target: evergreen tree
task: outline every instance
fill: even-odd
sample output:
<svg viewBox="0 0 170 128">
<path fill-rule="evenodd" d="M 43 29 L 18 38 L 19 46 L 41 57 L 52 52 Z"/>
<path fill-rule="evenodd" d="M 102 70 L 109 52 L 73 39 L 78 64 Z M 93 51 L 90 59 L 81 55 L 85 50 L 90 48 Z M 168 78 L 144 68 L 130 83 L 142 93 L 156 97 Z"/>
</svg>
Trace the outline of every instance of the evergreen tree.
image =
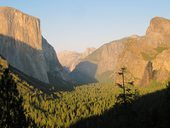
<svg viewBox="0 0 170 128">
<path fill-rule="evenodd" d="M 139 94 L 137 90 L 136 89 L 134 93 L 133 90 L 127 86 L 127 84 L 132 85 L 133 87 L 134 83 L 133 81 L 125 81 L 125 74 L 127 69 L 124 67 L 119 70 L 121 71 L 117 73 L 121 76 L 122 81 L 121 83 L 117 83 L 118 87 L 123 90 L 122 91 L 117 97 L 116 95 L 116 104 L 121 104 L 126 107 L 127 104 L 131 103 L 139 97 Z"/>
<path fill-rule="evenodd" d="M 3 74 L 0 81 L 0 113 L 1 111 L 0 118 L 0 127 L 3 128 L 21 128 L 28 127 L 28 122 L 27 124 L 26 118 L 24 114 L 24 110 L 22 104 L 22 98 L 19 94 L 16 84 L 9 72 L 9 69 L 5 69 L 3 72 Z"/>
</svg>

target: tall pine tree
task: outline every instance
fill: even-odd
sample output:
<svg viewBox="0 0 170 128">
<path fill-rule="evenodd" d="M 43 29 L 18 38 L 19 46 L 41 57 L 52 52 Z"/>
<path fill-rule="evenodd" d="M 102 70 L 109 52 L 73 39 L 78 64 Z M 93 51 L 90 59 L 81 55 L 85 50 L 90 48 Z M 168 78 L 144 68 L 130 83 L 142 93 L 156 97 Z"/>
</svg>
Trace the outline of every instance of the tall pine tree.
<svg viewBox="0 0 170 128">
<path fill-rule="evenodd" d="M 134 81 L 125 81 L 125 74 L 127 70 L 125 67 L 122 67 L 118 73 L 121 77 L 122 81 L 121 83 L 117 83 L 118 87 L 123 91 L 117 96 L 116 97 L 116 104 L 119 105 L 124 105 L 122 106 L 126 107 L 126 105 L 131 103 L 137 99 L 139 98 L 139 93 L 137 89 L 136 88 L 134 92 L 131 88 L 130 89 L 127 85 L 135 86 L 134 85 Z"/>
</svg>

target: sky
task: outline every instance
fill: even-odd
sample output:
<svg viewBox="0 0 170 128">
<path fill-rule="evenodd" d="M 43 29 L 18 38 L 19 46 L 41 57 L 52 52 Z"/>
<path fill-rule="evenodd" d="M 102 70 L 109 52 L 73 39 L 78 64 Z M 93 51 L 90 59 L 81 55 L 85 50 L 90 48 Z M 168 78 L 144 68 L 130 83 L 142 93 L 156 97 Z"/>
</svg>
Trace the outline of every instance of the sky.
<svg viewBox="0 0 170 128">
<path fill-rule="evenodd" d="M 41 28 L 42 34 L 55 49 L 57 53 L 64 50 L 83 52 L 87 47 L 94 47 L 98 48 L 102 45 L 111 41 L 136 34 L 139 35 L 144 35 L 151 19 L 156 16 L 164 17 L 170 19 L 170 0 L 0 0 L 0 6 L 8 6 L 16 8 L 26 13 L 34 16 L 39 18 L 41 22 Z"/>
</svg>

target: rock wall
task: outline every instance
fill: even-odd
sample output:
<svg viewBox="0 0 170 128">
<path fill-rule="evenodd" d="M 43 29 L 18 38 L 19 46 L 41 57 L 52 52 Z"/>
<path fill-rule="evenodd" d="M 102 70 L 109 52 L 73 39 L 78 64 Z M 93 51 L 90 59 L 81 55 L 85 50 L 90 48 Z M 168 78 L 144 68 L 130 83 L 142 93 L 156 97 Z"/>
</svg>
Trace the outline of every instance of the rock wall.
<svg viewBox="0 0 170 128">
<path fill-rule="evenodd" d="M 170 38 L 170 20 L 164 18 L 158 17 L 154 17 L 151 21 L 149 26 L 146 32 L 146 35 L 142 36 L 132 36 L 125 38 L 119 40 L 113 41 L 102 46 L 79 63 L 71 75 L 74 77 L 74 75 L 77 76 L 75 73 L 84 71 L 88 77 L 92 73 L 88 74 L 88 68 L 87 72 L 81 64 L 82 62 L 86 62 L 96 64 L 97 70 L 96 68 L 95 75 L 96 81 L 100 81 L 101 80 L 103 76 L 109 78 L 109 77 L 113 80 L 117 79 L 116 74 L 119 70 L 122 67 L 126 67 L 128 71 L 128 72 L 135 81 L 135 84 L 141 84 L 141 81 L 143 81 L 142 84 L 148 84 L 151 79 L 148 67 L 148 62 L 152 62 L 153 66 L 153 70 L 157 71 L 156 72 L 156 76 L 152 79 L 155 79 L 161 82 L 162 82 L 170 78 L 170 70 L 169 66 L 170 64 L 169 60 Z"/>
<path fill-rule="evenodd" d="M 7 7 L 1 7 L 0 10 L 0 54 L 6 58 L 9 63 L 9 64 L 18 69 L 26 74 L 46 83 L 49 83 L 48 77 L 46 72 L 47 66 L 42 50 L 42 41 L 40 27 L 40 23 L 38 19 L 31 16 L 25 14 L 15 9 Z"/>
<path fill-rule="evenodd" d="M 51 72 L 55 72 L 54 76 L 57 75 L 57 78 L 62 80 L 67 79 L 63 77 L 65 76 L 61 76 L 63 68 L 62 67 L 57 58 L 56 53 L 53 47 L 42 37 L 40 27 L 40 20 L 36 18 L 23 13 L 13 8 L 7 7 L 0 7 L 0 55 L 1 55 L 6 58 L 9 64 L 13 67 L 19 70 L 25 74 L 41 81 L 45 83 L 50 83 L 49 78 L 49 73 Z"/>
</svg>

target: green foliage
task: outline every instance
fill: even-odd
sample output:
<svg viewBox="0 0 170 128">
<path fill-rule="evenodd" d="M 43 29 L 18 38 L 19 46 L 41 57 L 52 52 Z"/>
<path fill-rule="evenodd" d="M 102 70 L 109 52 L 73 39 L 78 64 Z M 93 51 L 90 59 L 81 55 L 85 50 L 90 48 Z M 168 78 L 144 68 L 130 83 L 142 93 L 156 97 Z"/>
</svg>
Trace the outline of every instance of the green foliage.
<svg viewBox="0 0 170 128">
<path fill-rule="evenodd" d="M 116 86 L 112 83 L 108 82 L 95 84 L 84 85 L 82 86 L 76 87 L 74 91 L 66 92 L 57 92 L 50 94 L 45 93 L 24 81 L 20 79 L 17 75 L 11 74 L 17 86 L 19 93 L 23 98 L 23 105 L 26 112 L 24 113 L 26 117 L 27 121 L 29 121 L 29 125 L 28 127 L 32 128 L 40 127 L 61 128 L 65 128 L 81 120 L 95 116 L 100 116 L 111 109 L 115 107 L 116 100 L 115 96 L 117 96 L 122 93 L 122 89 L 120 87 Z M 151 86 L 137 88 L 140 92 L 141 95 L 144 95 L 166 88 L 164 85 L 155 85 L 154 81 Z M 126 94 L 128 94 L 127 99 L 131 101 L 138 98 L 138 91 L 135 91 L 136 87 L 126 84 Z M 121 119 L 126 116 L 114 111 L 116 119 L 113 115 L 112 117 L 113 111 L 110 115 L 106 115 L 103 120 L 114 120 L 111 122 L 115 122 Z M 137 104 L 137 108 L 139 106 L 147 110 L 146 106 L 143 102 Z M 130 112 L 132 115 L 137 112 L 135 112 L 131 111 Z M 142 113 L 141 109 L 137 109 Z M 124 121 L 128 121 L 125 117 Z M 132 89 L 129 92 L 128 88 Z M 156 106 L 157 104 L 153 105 Z"/>
<path fill-rule="evenodd" d="M 39 126 L 40 127 L 48 127 L 46 126 L 53 127 L 53 126 L 60 127 L 69 127 L 71 124 L 76 122 L 81 119 L 89 117 L 95 115 L 100 115 L 106 110 L 110 108 L 114 105 L 115 99 L 114 94 L 118 94 L 119 90 L 118 88 L 111 84 L 101 84 L 103 85 L 97 84 L 89 84 L 91 85 L 86 85 L 79 87 L 75 87 L 75 91 L 69 92 L 58 92 L 54 94 L 59 98 L 53 98 L 50 96 L 37 91 L 33 93 L 32 91 L 24 95 L 24 106 L 27 111 L 28 115 L 32 117 Z M 22 93 L 28 92 L 28 90 L 23 91 L 25 89 L 21 86 L 20 90 L 22 90 Z"/>
<path fill-rule="evenodd" d="M 0 119 L 0 127 L 9 128 L 21 128 L 28 127 L 27 124 L 28 126 L 24 112 L 24 110 L 22 104 L 22 98 L 19 94 L 16 84 L 12 78 L 12 76 L 10 74 L 8 69 L 5 69 L 2 74 L 2 76 L 0 82 L 0 112 L 1 110 Z"/>
<path fill-rule="evenodd" d="M 151 93 L 161 90 L 166 89 L 166 86 L 163 84 L 156 85 L 158 84 L 154 85 L 152 82 L 151 85 L 146 86 L 138 87 L 137 88 L 139 91 L 141 95 L 145 95 Z M 156 81 L 156 83 L 157 83 L 157 82 Z"/>
<path fill-rule="evenodd" d="M 158 86 L 162 83 L 157 82 L 159 81 L 153 80 L 150 82 L 150 86 Z"/>
<path fill-rule="evenodd" d="M 110 109 L 101 114 L 103 115 L 90 117 L 83 120 L 81 120 L 75 124 L 70 127 L 73 128 L 105 128 L 103 127 L 110 128 L 169 128 L 170 124 L 169 120 L 170 116 L 169 111 L 170 106 L 169 97 L 168 95 L 170 94 L 168 90 L 170 85 L 169 83 L 168 86 L 163 85 L 159 85 L 159 87 L 154 87 L 154 89 L 149 88 L 148 90 L 146 86 L 141 88 L 141 90 L 143 90 L 148 91 L 139 98 L 138 99 L 133 101 L 134 102 L 127 106 L 126 105 L 126 109 L 124 109 L 124 105 L 122 104 L 115 105 Z"/>
</svg>

